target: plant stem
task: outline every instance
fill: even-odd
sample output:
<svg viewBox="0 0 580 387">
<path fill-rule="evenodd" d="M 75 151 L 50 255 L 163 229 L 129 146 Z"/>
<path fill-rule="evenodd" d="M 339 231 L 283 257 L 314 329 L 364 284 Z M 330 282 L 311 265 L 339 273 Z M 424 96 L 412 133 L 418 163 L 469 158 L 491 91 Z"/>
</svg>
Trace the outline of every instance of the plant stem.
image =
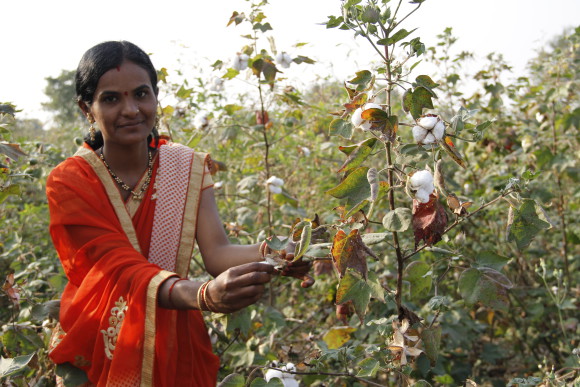
<svg viewBox="0 0 580 387">
<path fill-rule="evenodd" d="M 395 298 L 398 312 L 401 312 L 402 300 L 403 269 L 404 265 L 404 258 L 399 244 L 398 233 L 394 231 L 392 232 L 393 240 L 393 245 L 394 245 L 397 257 L 397 288 Z M 394 185 L 393 172 L 391 167 L 392 163 L 391 148 L 391 142 L 386 142 L 387 171 L 389 187 Z M 391 211 L 395 209 L 394 192 L 393 190 L 389 190 L 388 194 L 389 202 L 389 207 Z"/>
</svg>

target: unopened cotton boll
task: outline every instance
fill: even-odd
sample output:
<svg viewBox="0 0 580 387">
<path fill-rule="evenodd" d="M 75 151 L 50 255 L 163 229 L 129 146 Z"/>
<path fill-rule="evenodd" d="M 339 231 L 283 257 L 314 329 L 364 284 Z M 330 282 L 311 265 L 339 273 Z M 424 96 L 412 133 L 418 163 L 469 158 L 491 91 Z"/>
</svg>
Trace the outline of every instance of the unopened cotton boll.
<svg viewBox="0 0 580 387">
<path fill-rule="evenodd" d="M 242 54 L 239 53 L 234 57 L 232 65 L 235 70 L 240 71 L 244 70 L 248 67 L 248 63 L 249 57 L 248 55 L 241 53 Z"/>
<path fill-rule="evenodd" d="M 278 54 L 276 58 L 276 62 L 280 64 L 283 68 L 288 68 L 292 62 L 292 59 L 290 55 L 283 51 Z"/>
<path fill-rule="evenodd" d="M 362 113 L 367 110 L 372 108 L 381 109 L 380 105 L 373 103 L 367 103 L 361 107 L 357 108 L 353 113 L 351 117 L 351 122 L 355 128 L 361 128 L 361 130 L 366 131 L 370 130 L 372 124 L 362 118 Z"/>
</svg>

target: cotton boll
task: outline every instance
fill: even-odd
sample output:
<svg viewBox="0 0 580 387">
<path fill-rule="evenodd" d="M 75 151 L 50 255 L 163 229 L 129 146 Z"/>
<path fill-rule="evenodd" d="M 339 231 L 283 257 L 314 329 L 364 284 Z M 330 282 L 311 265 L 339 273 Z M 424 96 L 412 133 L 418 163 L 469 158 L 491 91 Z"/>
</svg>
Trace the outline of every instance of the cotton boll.
<svg viewBox="0 0 580 387">
<path fill-rule="evenodd" d="M 275 194 L 279 194 L 283 192 L 282 191 L 281 187 L 273 185 L 268 185 L 268 187 L 269 191 Z"/>
<path fill-rule="evenodd" d="M 431 132 L 427 133 L 427 134 L 422 142 L 422 143 L 426 145 L 435 143 L 436 141 L 435 137 L 434 136 Z"/>
<path fill-rule="evenodd" d="M 408 180 L 407 185 L 407 193 L 411 196 L 423 203 L 427 203 L 431 194 L 435 190 L 433 176 L 430 171 L 426 170 L 416 171 Z"/>
<path fill-rule="evenodd" d="M 428 131 L 422 127 L 418 125 L 417 125 L 412 128 L 413 139 L 414 137 L 415 142 L 419 143 L 423 143 L 423 142 L 425 138 L 428 133 Z"/>
<path fill-rule="evenodd" d="M 195 116 L 194 121 L 194 126 L 199 129 L 205 128 L 209 123 L 208 114 L 205 112 L 201 112 Z"/>
<path fill-rule="evenodd" d="M 271 185 L 277 186 L 281 186 L 284 184 L 284 180 L 273 175 L 266 181 L 266 184 Z"/>
<path fill-rule="evenodd" d="M 212 91 L 222 91 L 223 89 L 224 80 L 221 78 L 216 77 L 212 80 L 211 84 L 210 89 Z"/>
<path fill-rule="evenodd" d="M 372 108 L 381 109 L 380 105 L 373 103 L 367 103 L 361 108 L 356 109 L 351 117 L 351 121 L 354 127 L 359 127 L 364 131 L 368 131 L 372 127 L 371 123 L 367 121 L 362 119 L 362 112 Z"/>
<path fill-rule="evenodd" d="M 426 203 L 429 202 L 431 193 L 426 190 L 422 189 L 418 189 L 415 194 L 415 198 L 422 203 Z"/>
<path fill-rule="evenodd" d="M 433 129 L 432 128 L 432 133 L 436 140 L 441 140 L 443 137 L 445 130 L 445 125 L 443 121 L 439 120 L 435 125 Z"/>
<path fill-rule="evenodd" d="M 362 108 L 358 107 L 353 113 L 351 117 L 351 123 L 352 123 L 354 127 L 359 127 L 363 122 L 363 120 L 361 116 L 362 112 Z"/>
<path fill-rule="evenodd" d="M 232 67 L 237 70 L 240 71 L 245 70 L 248 66 L 248 64 L 249 56 L 245 54 L 240 54 L 238 53 L 233 59 L 232 63 Z"/>
<path fill-rule="evenodd" d="M 290 55 L 285 52 L 281 52 L 277 55 L 276 59 L 276 63 L 277 62 L 284 68 L 288 68 L 292 62 L 292 57 L 291 59 Z"/>
<path fill-rule="evenodd" d="M 295 378 L 294 374 L 288 373 L 273 369 L 269 369 L 265 374 L 265 379 L 267 383 L 274 378 L 278 378 L 281 380 L 284 387 L 299 387 L 299 382 Z M 296 368 L 293 363 L 289 363 L 285 366 L 280 367 L 280 369 L 295 372 Z"/>
<path fill-rule="evenodd" d="M 422 117 L 419 121 L 419 125 L 428 130 L 429 130 L 433 129 L 436 124 L 438 123 L 439 119 L 438 117 L 430 116 L 424 116 L 426 117 Z"/>
</svg>

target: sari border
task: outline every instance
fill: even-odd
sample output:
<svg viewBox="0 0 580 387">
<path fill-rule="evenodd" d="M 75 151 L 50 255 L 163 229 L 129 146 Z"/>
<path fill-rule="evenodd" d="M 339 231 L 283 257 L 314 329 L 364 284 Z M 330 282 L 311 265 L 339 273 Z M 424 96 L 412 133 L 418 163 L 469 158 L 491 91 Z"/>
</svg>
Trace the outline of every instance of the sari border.
<svg viewBox="0 0 580 387">
<path fill-rule="evenodd" d="M 188 190 L 182 225 L 182 230 L 176 263 L 176 273 L 182 277 L 186 277 L 195 243 L 199 205 L 204 177 L 204 170 L 208 155 L 207 153 L 195 152 L 193 156 Z"/>
<path fill-rule="evenodd" d="M 150 280 L 147 291 L 144 327 L 143 356 L 142 358 L 141 379 L 140 386 L 148 387 L 153 386 L 154 382 L 153 378 L 154 372 L 155 345 L 156 343 L 156 324 L 157 302 L 158 288 L 166 279 L 176 275 L 175 273 L 164 270 L 162 270 Z"/>
<path fill-rule="evenodd" d="M 86 148 L 80 148 L 75 154 L 75 156 L 79 156 L 89 164 L 103 185 L 116 214 L 123 229 L 131 244 L 138 252 L 142 253 L 132 221 L 131 217 L 121 197 L 120 193 L 105 166 L 95 152 Z"/>
</svg>

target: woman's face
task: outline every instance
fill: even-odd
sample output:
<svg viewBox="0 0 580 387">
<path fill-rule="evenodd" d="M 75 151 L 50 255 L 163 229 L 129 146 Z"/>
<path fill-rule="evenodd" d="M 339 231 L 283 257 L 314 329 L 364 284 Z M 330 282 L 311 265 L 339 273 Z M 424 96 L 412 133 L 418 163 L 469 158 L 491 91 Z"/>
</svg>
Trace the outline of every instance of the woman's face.
<svg viewBox="0 0 580 387">
<path fill-rule="evenodd" d="M 148 74 L 145 69 L 129 61 L 125 61 L 118 67 L 110 70 L 103 74 L 98 83 L 91 106 L 81 106 L 85 112 L 91 115 L 102 132 L 105 144 L 132 145 L 145 141 L 151 132 L 155 124 L 155 120 L 157 104 L 157 97 L 154 91 Z"/>
</svg>

